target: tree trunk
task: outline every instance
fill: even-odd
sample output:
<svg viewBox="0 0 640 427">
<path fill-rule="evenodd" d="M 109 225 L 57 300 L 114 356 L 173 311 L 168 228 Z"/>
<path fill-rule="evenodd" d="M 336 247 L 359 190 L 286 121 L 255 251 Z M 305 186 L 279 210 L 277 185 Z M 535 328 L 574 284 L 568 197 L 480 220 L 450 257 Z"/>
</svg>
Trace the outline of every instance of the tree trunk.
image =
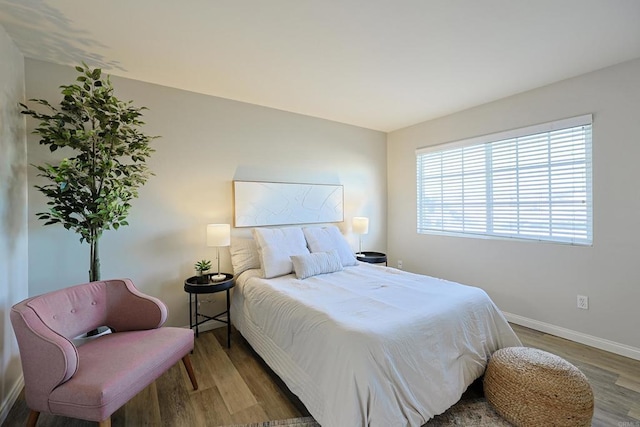
<svg viewBox="0 0 640 427">
<path fill-rule="evenodd" d="M 91 282 L 100 280 L 100 265 L 98 253 L 98 238 L 97 233 L 91 231 L 92 239 L 90 243 L 90 262 L 89 279 Z"/>
<path fill-rule="evenodd" d="M 100 266 L 98 252 L 98 238 L 97 233 L 92 229 L 90 234 L 92 238 L 90 244 L 90 260 L 89 281 L 91 282 L 100 280 Z M 86 336 L 88 337 L 96 335 L 100 333 L 99 329 L 97 328 L 87 332 Z"/>
</svg>

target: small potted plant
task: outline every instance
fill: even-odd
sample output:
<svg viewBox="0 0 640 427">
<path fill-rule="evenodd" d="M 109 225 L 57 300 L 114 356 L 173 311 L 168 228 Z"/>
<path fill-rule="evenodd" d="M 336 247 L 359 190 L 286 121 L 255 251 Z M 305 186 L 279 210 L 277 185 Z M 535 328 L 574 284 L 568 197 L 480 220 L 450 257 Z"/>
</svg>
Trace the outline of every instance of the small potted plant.
<svg viewBox="0 0 640 427">
<path fill-rule="evenodd" d="M 208 283 L 208 277 L 207 273 L 208 271 L 211 267 L 211 261 L 209 260 L 204 260 L 204 259 L 195 263 L 195 269 L 199 278 L 198 282 L 201 283 Z"/>
</svg>

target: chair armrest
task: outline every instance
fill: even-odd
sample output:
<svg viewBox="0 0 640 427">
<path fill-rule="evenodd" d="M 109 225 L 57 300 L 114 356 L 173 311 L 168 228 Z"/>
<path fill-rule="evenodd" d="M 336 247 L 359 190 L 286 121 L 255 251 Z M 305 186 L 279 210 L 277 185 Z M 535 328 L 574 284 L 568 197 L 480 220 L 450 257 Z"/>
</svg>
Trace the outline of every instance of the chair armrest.
<svg viewBox="0 0 640 427">
<path fill-rule="evenodd" d="M 11 310 L 10 317 L 20 350 L 27 402 L 27 406 L 32 410 L 49 412 L 48 399 L 50 392 L 59 385 L 70 379 L 78 369 L 78 355 L 76 347 L 65 337 L 51 330 L 30 307 L 26 306 L 27 300 L 15 305 Z"/>
<path fill-rule="evenodd" d="M 149 329 L 154 329 L 163 325 L 167 317 L 167 309 L 164 303 L 158 299 L 142 293 L 135 287 L 131 280 L 127 279 L 119 279 L 103 281 L 106 283 L 107 301 L 107 306 L 106 325 L 118 332 Z"/>
</svg>

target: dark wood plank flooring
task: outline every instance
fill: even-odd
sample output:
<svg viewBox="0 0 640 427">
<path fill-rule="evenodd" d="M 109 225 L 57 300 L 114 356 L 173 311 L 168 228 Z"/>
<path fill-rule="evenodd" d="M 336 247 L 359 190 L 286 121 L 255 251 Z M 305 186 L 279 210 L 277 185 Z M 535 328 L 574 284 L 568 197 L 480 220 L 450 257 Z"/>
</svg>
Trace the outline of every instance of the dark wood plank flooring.
<svg viewBox="0 0 640 427">
<path fill-rule="evenodd" d="M 237 331 L 233 330 L 232 349 L 226 349 L 226 327 L 200 334 L 192 358 L 192 363 L 199 382 L 199 390 L 193 391 L 184 368 L 180 362 L 112 415 L 112 426 L 216 426 L 291 418 L 308 415 L 307 411 L 299 401 L 281 382 L 255 353 Z M 590 380 L 596 401 L 593 426 L 640 427 L 640 362 L 519 326 L 513 325 L 514 329 L 525 345 L 542 349 L 559 355 L 580 368 Z M 41 427 L 70 427 L 95 426 L 95 423 L 42 414 L 37 425 Z M 22 394 L 12 408 L 3 426 L 23 426 L 29 412 Z"/>
</svg>

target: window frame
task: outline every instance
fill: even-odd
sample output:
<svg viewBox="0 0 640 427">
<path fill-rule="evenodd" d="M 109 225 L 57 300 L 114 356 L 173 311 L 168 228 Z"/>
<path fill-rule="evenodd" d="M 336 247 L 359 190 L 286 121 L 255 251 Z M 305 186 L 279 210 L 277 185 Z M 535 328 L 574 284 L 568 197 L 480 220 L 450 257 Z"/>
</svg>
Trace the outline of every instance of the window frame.
<svg viewBox="0 0 640 427">
<path fill-rule="evenodd" d="M 592 128 L 593 118 L 592 114 L 584 115 L 466 139 L 416 149 L 416 229 L 418 234 L 430 234 L 492 239 L 510 239 L 587 246 L 593 245 L 593 195 Z M 493 211 L 498 205 L 491 200 L 495 194 L 492 174 L 497 170 L 491 163 L 493 156 L 485 154 L 483 166 L 487 178 L 484 190 L 484 222 L 485 230 L 477 232 L 464 230 L 466 226 L 464 217 L 460 227 L 463 231 L 453 229 L 444 225 L 445 213 L 441 214 L 443 220 L 439 227 L 430 228 L 422 221 L 429 216 L 424 211 L 430 208 L 424 200 L 426 192 L 423 187 L 427 185 L 423 174 L 426 169 L 423 163 L 429 162 L 428 155 L 438 153 L 442 163 L 445 152 L 463 157 L 463 153 L 475 149 L 492 153 L 501 145 L 513 141 L 517 150 L 520 143 L 528 138 L 545 135 L 550 140 L 560 131 L 584 127 L 584 142 L 575 145 L 584 148 L 584 161 L 573 161 L 572 165 L 583 165 L 584 171 L 577 173 L 585 176 L 581 181 L 574 178 L 573 182 L 583 182 L 584 196 L 584 210 L 573 208 L 573 214 L 583 216 L 583 221 L 571 220 L 571 225 L 580 224 L 573 236 L 567 235 L 554 235 L 554 228 L 557 218 L 553 212 L 553 207 L 561 204 L 553 202 L 554 189 L 551 183 L 552 173 L 551 169 L 555 164 L 550 155 L 546 163 L 549 167 L 549 187 L 546 191 L 549 196 L 547 221 L 550 230 L 547 236 L 520 234 L 524 221 L 519 218 L 520 212 L 525 204 L 519 194 L 513 204 L 518 212 L 515 224 L 516 233 L 496 233 L 492 227 L 496 215 Z M 433 204 L 431 208 L 440 208 L 442 213 L 446 205 L 445 198 L 446 189 L 442 188 L 440 200 Z M 462 181 L 460 189 L 464 192 L 464 179 L 472 173 L 461 169 L 460 176 Z M 521 180 L 519 173 L 526 168 L 520 165 L 520 160 L 516 160 L 517 181 Z M 443 184 L 445 175 L 442 171 L 437 179 Z M 550 151 L 552 142 L 560 143 L 556 140 L 547 142 Z M 461 168 L 465 160 L 459 160 Z M 459 204 L 463 211 L 465 205 Z M 541 226 L 537 231 L 543 231 Z"/>
</svg>

